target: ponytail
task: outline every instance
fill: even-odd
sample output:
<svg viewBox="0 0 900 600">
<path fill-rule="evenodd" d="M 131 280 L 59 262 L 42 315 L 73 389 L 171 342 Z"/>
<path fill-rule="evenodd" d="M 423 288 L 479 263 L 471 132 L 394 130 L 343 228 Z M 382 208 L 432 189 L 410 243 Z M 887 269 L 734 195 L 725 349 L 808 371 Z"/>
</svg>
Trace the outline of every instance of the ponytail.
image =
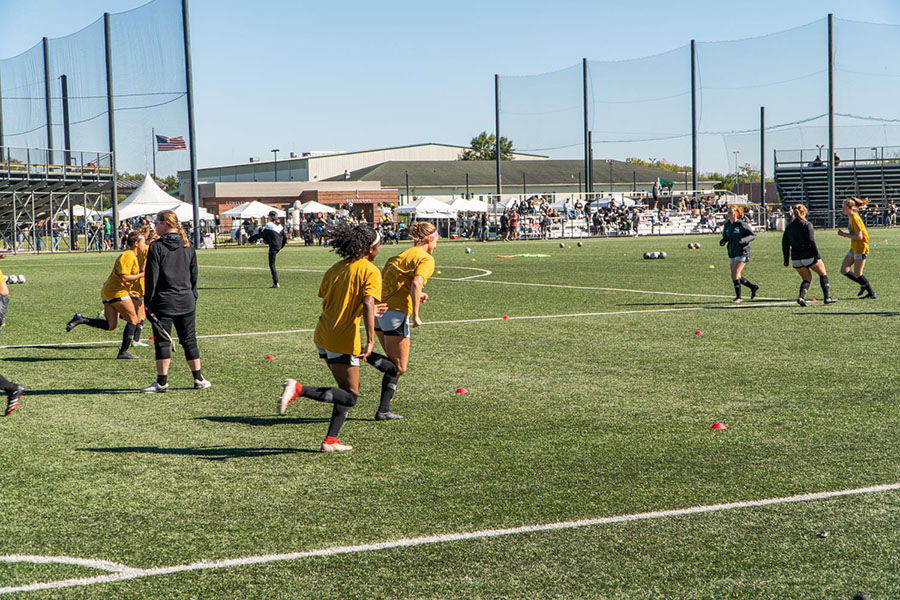
<svg viewBox="0 0 900 600">
<path fill-rule="evenodd" d="M 171 230 L 177 230 L 184 242 L 184 246 L 186 247 L 190 245 L 188 238 L 177 217 L 174 211 L 170 210 L 164 210 L 157 213 L 157 221 L 165 223 Z"/>
</svg>

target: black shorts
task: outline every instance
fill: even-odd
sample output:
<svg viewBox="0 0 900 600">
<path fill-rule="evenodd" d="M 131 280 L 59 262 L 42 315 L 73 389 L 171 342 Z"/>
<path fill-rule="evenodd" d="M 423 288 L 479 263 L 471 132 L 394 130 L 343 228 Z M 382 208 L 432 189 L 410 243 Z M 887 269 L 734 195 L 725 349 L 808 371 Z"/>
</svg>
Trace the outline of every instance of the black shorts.
<svg viewBox="0 0 900 600">
<path fill-rule="evenodd" d="M 105 304 L 112 304 L 123 301 L 130 298 L 129 296 L 124 296 L 126 297 L 120 297 L 109 299 L 102 299 L 102 303 Z"/>
</svg>

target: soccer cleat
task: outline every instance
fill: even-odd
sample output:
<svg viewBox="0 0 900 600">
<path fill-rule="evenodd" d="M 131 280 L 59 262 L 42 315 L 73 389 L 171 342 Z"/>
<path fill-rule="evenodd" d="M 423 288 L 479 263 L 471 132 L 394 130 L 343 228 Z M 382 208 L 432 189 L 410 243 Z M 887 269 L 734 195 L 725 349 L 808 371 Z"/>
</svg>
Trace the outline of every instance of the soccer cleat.
<svg viewBox="0 0 900 600">
<path fill-rule="evenodd" d="M 5 411 L 4 416 L 10 415 L 19 405 L 21 398 L 25 391 L 24 387 L 18 384 L 16 388 L 13 392 L 7 394 L 8 399 Z"/>
<path fill-rule="evenodd" d="M 829 297 L 824 300 L 824 302 L 826 305 L 835 303 L 837 300 L 834 298 Z"/>
<path fill-rule="evenodd" d="M 875 293 L 873 291 L 869 290 L 869 291 L 866 295 L 861 298 L 863 299 L 876 299 L 877 297 Z"/>
<path fill-rule="evenodd" d="M 299 386 L 295 379 L 289 378 L 285 381 L 278 406 L 278 415 L 284 415 L 288 405 L 292 403 L 299 394 Z"/>
<path fill-rule="evenodd" d="M 80 313 L 76 313 L 69 321 L 66 326 L 66 332 L 69 332 L 75 327 L 86 322 L 87 321 Z"/>
<path fill-rule="evenodd" d="M 138 340 L 139 341 L 135 341 L 131 342 L 130 347 L 134 348 L 137 347 L 147 347 L 150 345 L 146 343 Z"/>
<path fill-rule="evenodd" d="M 269 289 L 276 289 L 281 287 L 279 283 L 275 283 L 269 287 L 271 288 Z"/>
<path fill-rule="evenodd" d="M 759 289 L 760 285 L 754 285 L 751 289 L 751 300 L 755 298 Z"/>
<path fill-rule="evenodd" d="M 742 298 L 738 297 L 736 297 L 730 302 L 737 304 L 735 303 L 740 303 L 742 302 Z"/>
<path fill-rule="evenodd" d="M 341 443 L 337 437 L 328 436 L 322 443 L 320 449 L 321 452 L 340 452 L 352 450 L 352 446 Z"/>
<path fill-rule="evenodd" d="M 375 420 L 378 421 L 395 420 L 404 418 L 403 416 L 389 411 L 385 412 L 379 412 L 381 411 L 375 413 Z"/>
<path fill-rule="evenodd" d="M 210 381 L 205 379 L 194 380 L 194 389 L 198 390 L 201 389 L 206 389 L 211 387 L 212 385 Z"/>
<path fill-rule="evenodd" d="M 801 297 L 797 297 L 797 302 L 800 306 L 805 307 L 807 306 L 807 302 L 805 298 Z"/>
<path fill-rule="evenodd" d="M 119 359 L 138 359 L 138 357 L 126 351 L 123 351 L 118 354 L 116 358 Z"/>
<path fill-rule="evenodd" d="M 145 393 L 165 393 L 169 391 L 169 387 L 168 384 L 164 385 L 161 385 L 157 382 L 155 382 L 149 386 L 140 389 L 140 392 Z"/>
</svg>

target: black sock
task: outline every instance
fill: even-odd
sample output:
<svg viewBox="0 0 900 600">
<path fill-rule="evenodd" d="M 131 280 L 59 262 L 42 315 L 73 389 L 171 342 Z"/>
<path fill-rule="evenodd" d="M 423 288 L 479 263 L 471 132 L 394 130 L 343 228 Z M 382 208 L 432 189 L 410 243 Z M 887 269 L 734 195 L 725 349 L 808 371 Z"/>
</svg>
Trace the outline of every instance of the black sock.
<svg viewBox="0 0 900 600">
<path fill-rule="evenodd" d="M 811 282 L 804 279 L 801 283 L 799 294 L 799 298 L 805 298 Z"/>
<path fill-rule="evenodd" d="M 0 388 L 8 395 L 13 393 L 18 387 L 18 385 L 8 380 L 0 374 Z"/>
<path fill-rule="evenodd" d="M 736 298 L 741 298 L 741 281 L 740 279 L 736 279 L 734 280 L 733 281 L 733 285 L 735 290 L 735 294 Z"/>
<path fill-rule="evenodd" d="M 366 361 L 378 370 L 386 374 L 386 375 L 397 376 L 398 372 L 396 364 L 387 357 L 373 351 L 367 358 Z"/>
<path fill-rule="evenodd" d="M 860 279 L 851 272 L 846 272 L 848 273 L 844 273 L 844 276 L 858 284 L 863 285 L 864 285 Z"/>
<path fill-rule="evenodd" d="M 377 412 L 385 413 L 390 411 L 390 403 L 395 393 L 399 377 L 385 373 L 382 380 L 380 405 Z"/>
<path fill-rule="evenodd" d="M 133 338 L 133 342 L 139 342 L 141 338 L 144 322 L 143 320 L 138 323 L 135 327 Z"/>
<path fill-rule="evenodd" d="M 125 353 L 128 349 L 133 339 L 135 324 L 126 323 L 123 334 L 122 342 L 120 347 L 119 354 Z"/>
<path fill-rule="evenodd" d="M 109 322 L 105 319 L 99 319 L 85 318 L 83 324 L 96 328 L 104 330 L 109 330 Z"/>
<path fill-rule="evenodd" d="M 857 277 L 858 282 L 870 293 L 874 293 L 868 280 L 864 275 L 861 275 Z"/>
<path fill-rule="evenodd" d="M 333 404 L 333 411 L 327 435 L 333 437 L 337 437 L 349 411 L 349 407 L 338 403 Z"/>
<path fill-rule="evenodd" d="M 166 386 L 167 384 L 167 374 L 165 375 L 159 375 L 158 373 L 157 378 L 157 383 L 161 386 Z"/>
<path fill-rule="evenodd" d="M 742 276 L 739 281 L 743 285 L 751 289 L 755 287 L 757 287 L 749 281 L 749 280 Z"/>
<path fill-rule="evenodd" d="M 322 402 L 340 404 L 349 407 L 356 403 L 355 395 L 347 391 L 337 387 L 321 387 L 301 386 L 300 395 L 307 398 Z"/>
<path fill-rule="evenodd" d="M 202 373 L 201 369 L 199 369 L 195 371 L 191 371 L 195 381 L 202 381 L 203 379 Z"/>
<path fill-rule="evenodd" d="M 830 298 L 830 285 L 829 280 L 827 275 L 823 275 L 825 276 L 820 276 L 820 284 L 823 294 L 826 299 Z"/>
</svg>

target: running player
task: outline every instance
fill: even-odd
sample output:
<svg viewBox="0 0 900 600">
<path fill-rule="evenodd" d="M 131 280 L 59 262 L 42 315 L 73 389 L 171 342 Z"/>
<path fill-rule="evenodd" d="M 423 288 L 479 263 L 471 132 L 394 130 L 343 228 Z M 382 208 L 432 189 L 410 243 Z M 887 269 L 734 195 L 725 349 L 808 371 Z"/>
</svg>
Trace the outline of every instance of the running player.
<svg viewBox="0 0 900 600">
<path fill-rule="evenodd" d="M 137 359 L 128 350 L 132 343 L 139 319 L 134 304 L 130 299 L 132 294 L 134 282 L 142 278 L 145 274 L 139 269 L 138 254 L 144 250 L 145 244 L 143 233 L 134 230 L 127 238 L 129 248 L 120 255 L 101 290 L 101 298 L 104 310 L 104 318 L 91 319 L 76 313 L 65 327 L 67 332 L 82 324 L 96 328 L 111 331 L 115 329 L 120 316 L 127 321 L 117 359 Z"/>
<path fill-rule="evenodd" d="M 755 238 L 755 234 L 750 224 L 742 220 L 743 214 L 742 206 L 729 205 L 727 211 L 727 220 L 723 227 L 723 235 L 720 241 L 720 246 L 726 245 L 731 269 L 731 276 L 735 292 L 735 297 L 731 302 L 738 303 L 742 302 L 741 286 L 743 285 L 749 288 L 751 292 L 751 299 L 755 298 L 760 286 L 752 283 L 741 274 L 745 264 L 749 261 L 750 253 L 749 245 Z"/>
<path fill-rule="evenodd" d="M 359 359 L 365 360 L 374 348 L 375 304 L 381 293 L 381 273 L 372 262 L 380 250 L 380 235 L 367 225 L 341 224 L 330 233 L 329 245 L 344 259 L 332 266 L 323 276 L 318 295 L 323 299 L 322 311 L 315 329 L 314 340 L 320 358 L 325 360 L 338 387 L 319 387 L 305 386 L 290 378 L 286 380 L 278 406 L 278 414 L 284 414 L 288 405 L 299 396 L 334 404 L 328 432 L 320 448 L 322 452 L 347 451 L 353 447 L 341 443 L 337 437 L 350 408 L 357 403 L 359 391 Z M 365 347 L 361 347 L 359 329 L 361 316 L 363 320 L 367 339 Z"/>
<path fill-rule="evenodd" d="M 3 390 L 7 396 L 7 404 L 3 416 L 9 416 L 12 412 L 18 408 L 22 397 L 25 391 L 24 387 L 8 380 L 2 375 L 0 375 L 0 390 Z M 6 323 L 5 318 L 9 301 L 9 289 L 1 270 L 0 272 L 0 327 L 4 327 Z M 0 255 L 1 259 L 5 255 Z"/>
<path fill-rule="evenodd" d="M 850 232 L 846 233 L 839 228 L 837 232 L 839 236 L 851 239 L 850 250 L 845 257 L 841 266 L 841 274 L 858 284 L 862 287 L 857 295 L 867 299 L 875 299 L 876 296 L 867 278 L 863 275 L 863 271 L 869 250 L 869 240 L 865 224 L 856 210 L 869 202 L 868 198 L 862 199 L 852 197 L 844 200 L 841 211 L 848 216 Z"/>
<path fill-rule="evenodd" d="M 380 404 L 375 414 L 375 420 L 395 420 L 403 417 L 390 411 L 390 403 L 396 390 L 398 379 L 407 369 L 410 347 L 410 329 L 422 324 L 419 312 L 420 305 L 429 298 L 422 290 L 435 269 L 435 262 L 432 254 L 438 242 L 438 232 L 433 224 L 426 222 L 416 222 L 412 228 L 412 236 L 415 242 L 413 247 L 388 260 L 383 270 L 382 302 L 386 303 L 387 311 L 376 318 L 375 330 L 386 356 L 373 352 L 366 358 L 367 362 L 383 373 Z"/>
<path fill-rule="evenodd" d="M 830 287 L 828 277 L 814 238 L 813 225 L 806 220 L 807 208 L 801 204 L 797 204 L 792 207 L 794 219 L 785 229 L 782 240 L 782 246 L 785 268 L 790 263 L 797 271 L 801 277 L 802 281 L 797 301 L 800 306 L 807 306 L 806 296 L 812 277 L 811 272 L 818 274 L 825 304 L 830 304 L 837 301 L 830 296 Z"/>
</svg>

